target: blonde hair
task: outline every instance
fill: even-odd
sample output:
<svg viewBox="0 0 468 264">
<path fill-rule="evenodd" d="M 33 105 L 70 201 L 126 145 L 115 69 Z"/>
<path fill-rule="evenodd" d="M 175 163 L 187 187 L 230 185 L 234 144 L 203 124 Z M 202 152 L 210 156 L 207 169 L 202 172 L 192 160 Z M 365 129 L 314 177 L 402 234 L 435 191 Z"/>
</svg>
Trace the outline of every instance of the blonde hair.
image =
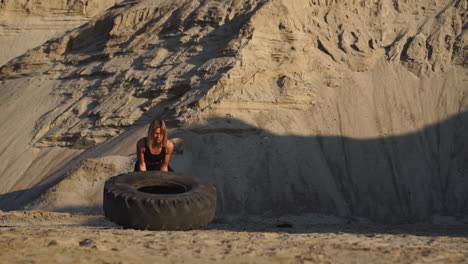
<svg viewBox="0 0 468 264">
<path fill-rule="evenodd" d="M 162 143 L 162 147 L 166 147 L 167 145 L 167 128 L 165 122 L 162 120 L 154 120 L 150 125 L 148 129 L 147 141 L 149 146 L 153 146 L 154 143 L 152 138 L 151 136 L 152 132 L 156 130 L 159 127 L 163 136 Z"/>
</svg>

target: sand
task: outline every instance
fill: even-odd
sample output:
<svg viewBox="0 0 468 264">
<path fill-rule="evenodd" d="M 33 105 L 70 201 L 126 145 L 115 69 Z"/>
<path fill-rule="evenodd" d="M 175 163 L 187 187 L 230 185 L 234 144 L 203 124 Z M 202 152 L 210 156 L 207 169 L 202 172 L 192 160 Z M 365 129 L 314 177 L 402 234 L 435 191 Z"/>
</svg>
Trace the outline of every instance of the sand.
<svg viewBox="0 0 468 264">
<path fill-rule="evenodd" d="M 71 213 L 56 213 L 37 211 L 0 212 L 0 263 L 7 263 L 251 263 L 465 263 L 468 259 L 468 223 L 451 218 L 449 222 L 412 225 L 377 225 L 357 219 L 342 219 L 330 216 L 316 215 L 297 217 L 292 216 L 274 219 L 255 217 L 218 219 L 202 229 L 187 231 L 146 231 L 123 229 L 99 215 L 94 215 Z"/>
</svg>

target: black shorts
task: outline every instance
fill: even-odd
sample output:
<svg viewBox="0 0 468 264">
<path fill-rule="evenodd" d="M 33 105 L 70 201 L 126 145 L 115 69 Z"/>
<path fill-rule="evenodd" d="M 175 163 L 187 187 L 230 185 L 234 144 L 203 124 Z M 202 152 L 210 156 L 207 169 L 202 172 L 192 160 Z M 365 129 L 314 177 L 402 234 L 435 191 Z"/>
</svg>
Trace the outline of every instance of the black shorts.
<svg viewBox="0 0 468 264">
<path fill-rule="evenodd" d="M 157 164 L 155 165 L 147 165 L 146 167 L 147 171 L 160 171 L 161 169 L 161 164 Z M 140 171 L 139 166 L 139 162 L 136 162 L 134 168 L 134 172 Z M 168 171 L 174 172 L 174 171 L 169 164 L 168 169 Z"/>
</svg>

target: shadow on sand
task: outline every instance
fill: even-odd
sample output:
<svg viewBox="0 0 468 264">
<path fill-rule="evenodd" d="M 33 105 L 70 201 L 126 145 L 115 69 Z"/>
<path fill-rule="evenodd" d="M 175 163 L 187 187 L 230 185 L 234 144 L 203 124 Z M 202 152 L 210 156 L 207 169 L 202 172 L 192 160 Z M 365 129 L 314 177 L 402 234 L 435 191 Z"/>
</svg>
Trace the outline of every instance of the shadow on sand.
<svg viewBox="0 0 468 264">
<path fill-rule="evenodd" d="M 369 234 L 380 232 L 412 234 L 467 236 L 466 224 L 452 225 L 411 224 L 429 221 L 433 215 L 453 216 L 462 219 L 468 215 L 468 113 L 464 112 L 416 132 L 403 135 L 361 140 L 340 136 L 315 136 L 311 137 L 275 135 L 268 131 L 250 126 L 238 120 L 230 118 L 212 118 L 206 126 L 175 130 L 174 136 L 184 137 L 184 156 L 191 164 L 179 169 L 175 166 L 176 171 L 186 172 L 204 179 L 216 185 L 218 190 L 218 213 L 220 219 L 209 225 L 206 229 L 221 229 L 256 232 L 347 232 Z M 275 219 L 282 215 L 303 215 L 316 213 L 343 217 L 351 220 L 334 224 L 316 223 L 297 224 L 293 223 L 277 223 L 265 220 L 244 223 L 237 221 L 231 222 L 222 216 L 229 214 L 243 216 L 265 215 L 269 219 Z M 0 195 L 1 204 L 23 197 L 36 197 L 50 186 L 38 185 L 29 189 Z M 353 220 L 355 216 L 367 218 L 377 223 L 393 225 L 364 224 Z M 62 212 L 82 212 L 83 208 L 64 208 Z M 5 206 L 0 210 L 13 210 L 19 207 Z M 205 144 L 211 144 L 209 149 L 200 147 Z M 195 166 L 203 161 L 205 168 Z"/>
<path fill-rule="evenodd" d="M 462 113 L 413 133 L 372 139 L 356 139 L 340 136 L 316 136 L 308 137 L 275 135 L 268 131 L 250 126 L 236 119 L 220 118 L 211 119 L 206 126 L 192 128 L 179 134 L 185 139 L 184 151 L 191 163 L 181 171 L 203 178 L 216 185 L 218 189 L 218 214 L 257 215 L 277 216 L 316 213 L 348 217 L 357 216 L 367 218 L 376 222 L 397 224 L 427 221 L 434 215 L 463 217 L 468 215 L 468 113 Z M 210 149 L 202 147 L 210 144 Z M 196 164 L 203 164 L 207 169 Z"/>
</svg>

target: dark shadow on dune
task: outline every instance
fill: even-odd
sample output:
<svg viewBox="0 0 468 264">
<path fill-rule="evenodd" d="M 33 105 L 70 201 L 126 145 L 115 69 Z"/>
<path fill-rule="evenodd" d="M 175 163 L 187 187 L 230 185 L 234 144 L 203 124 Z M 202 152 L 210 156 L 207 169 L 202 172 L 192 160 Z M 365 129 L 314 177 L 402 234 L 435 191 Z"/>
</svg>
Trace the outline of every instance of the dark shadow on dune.
<svg viewBox="0 0 468 264">
<path fill-rule="evenodd" d="M 218 214 L 261 215 L 265 213 L 272 216 L 285 214 L 296 215 L 307 213 L 321 213 L 345 217 L 358 216 L 368 218 L 378 223 L 397 224 L 414 223 L 428 221 L 434 215 L 462 217 L 468 216 L 468 113 L 465 112 L 416 132 L 403 135 L 369 139 L 356 139 L 339 136 L 279 136 L 258 128 L 252 127 L 238 120 L 227 118 L 210 119 L 207 126 L 191 129 L 186 142 L 199 141 L 211 144 L 209 151 L 222 153 L 227 150 L 230 154 L 227 161 L 225 155 L 211 155 L 204 150 L 194 150 L 192 163 L 196 164 L 206 159 L 210 159 L 205 165 L 213 169 L 212 173 L 191 168 L 193 174 L 214 183 L 218 189 Z"/>
</svg>

